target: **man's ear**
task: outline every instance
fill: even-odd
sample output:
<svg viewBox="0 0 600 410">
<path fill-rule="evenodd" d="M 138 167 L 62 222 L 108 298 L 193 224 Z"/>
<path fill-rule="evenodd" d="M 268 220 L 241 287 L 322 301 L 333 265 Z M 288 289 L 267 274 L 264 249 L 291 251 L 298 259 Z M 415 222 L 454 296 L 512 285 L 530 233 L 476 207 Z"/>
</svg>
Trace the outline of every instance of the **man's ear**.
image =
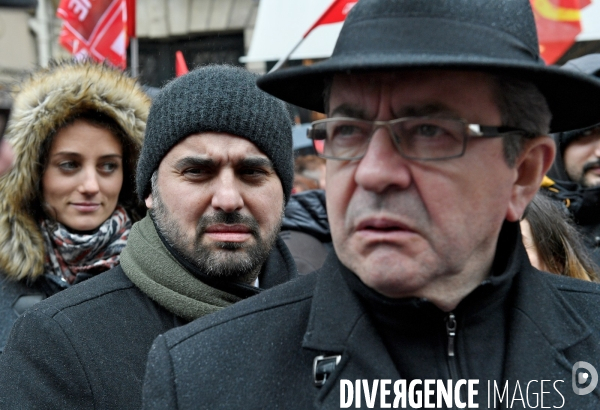
<svg viewBox="0 0 600 410">
<path fill-rule="evenodd" d="M 145 203 L 147 208 L 150 209 L 153 207 L 153 199 L 152 194 L 149 194 L 147 198 L 146 196 Z"/>
<path fill-rule="evenodd" d="M 512 222 L 519 221 L 526 207 L 538 191 L 543 178 L 553 163 L 556 151 L 556 147 L 554 142 L 549 136 L 540 136 L 526 142 L 521 153 L 515 162 L 516 178 L 512 188 L 511 199 L 507 211 L 506 219 Z"/>
</svg>

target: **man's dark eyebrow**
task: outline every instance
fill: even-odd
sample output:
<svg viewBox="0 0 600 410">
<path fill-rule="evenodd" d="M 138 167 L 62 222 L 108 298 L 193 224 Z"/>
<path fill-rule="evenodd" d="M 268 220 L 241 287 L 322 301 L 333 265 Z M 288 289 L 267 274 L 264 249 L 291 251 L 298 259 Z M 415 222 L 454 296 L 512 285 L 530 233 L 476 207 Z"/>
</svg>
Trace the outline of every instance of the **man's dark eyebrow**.
<svg viewBox="0 0 600 410">
<path fill-rule="evenodd" d="M 273 169 L 273 164 L 268 158 L 264 157 L 248 157 L 239 161 L 237 164 L 238 167 L 262 168 L 266 168 Z"/>
<path fill-rule="evenodd" d="M 175 163 L 174 168 L 177 169 L 182 169 L 188 167 L 200 167 L 211 168 L 217 166 L 217 162 L 211 157 L 189 156 L 180 159 Z M 236 162 L 236 167 L 247 167 L 260 168 L 260 167 L 272 169 L 274 164 L 266 157 L 246 157 Z"/>
<path fill-rule="evenodd" d="M 346 103 L 345 103 L 333 109 L 329 114 L 329 117 L 347 117 L 361 119 L 367 119 L 366 115 L 364 110 Z"/>
<path fill-rule="evenodd" d="M 212 158 L 206 157 L 189 156 L 179 159 L 175 164 L 173 168 L 180 169 L 191 166 L 204 167 L 214 167 L 216 164 Z"/>
</svg>

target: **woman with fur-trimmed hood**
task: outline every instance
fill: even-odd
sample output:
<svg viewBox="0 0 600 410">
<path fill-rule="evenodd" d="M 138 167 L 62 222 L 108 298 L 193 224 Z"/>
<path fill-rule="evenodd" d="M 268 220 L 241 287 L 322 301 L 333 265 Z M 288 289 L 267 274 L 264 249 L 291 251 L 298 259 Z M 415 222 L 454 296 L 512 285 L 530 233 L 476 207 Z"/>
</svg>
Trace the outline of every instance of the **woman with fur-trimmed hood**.
<svg viewBox="0 0 600 410">
<path fill-rule="evenodd" d="M 116 266 L 133 222 L 142 217 L 145 210 L 135 196 L 135 168 L 143 137 L 150 101 L 137 82 L 114 68 L 88 61 L 52 63 L 49 68 L 40 69 L 20 84 L 16 94 L 6 137 L 14 149 L 15 165 L 0 181 L 0 349 L 4 345 L 13 322 L 22 311 L 36 302 L 78 282 Z"/>
</svg>

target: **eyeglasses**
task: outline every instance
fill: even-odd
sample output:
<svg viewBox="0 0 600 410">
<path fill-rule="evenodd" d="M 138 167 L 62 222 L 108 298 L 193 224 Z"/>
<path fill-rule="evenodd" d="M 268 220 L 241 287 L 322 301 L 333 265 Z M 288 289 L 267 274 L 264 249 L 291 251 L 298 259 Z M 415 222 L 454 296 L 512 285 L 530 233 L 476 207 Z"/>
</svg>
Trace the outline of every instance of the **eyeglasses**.
<svg viewBox="0 0 600 410">
<path fill-rule="evenodd" d="M 493 138 L 516 134 L 533 135 L 532 133 L 516 128 L 500 126 L 500 127 L 471 124 L 464 120 L 429 117 L 408 117 L 385 121 L 371 121 L 352 118 L 341 117 L 320 120 L 313 122 L 307 132 L 308 138 L 312 139 L 315 150 L 320 157 L 339 160 L 354 160 L 362 158 L 366 153 L 371 137 L 378 128 L 383 127 L 387 129 L 395 146 L 402 157 L 409 159 L 424 160 L 440 160 L 460 157 L 464 155 L 468 138 Z"/>
</svg>

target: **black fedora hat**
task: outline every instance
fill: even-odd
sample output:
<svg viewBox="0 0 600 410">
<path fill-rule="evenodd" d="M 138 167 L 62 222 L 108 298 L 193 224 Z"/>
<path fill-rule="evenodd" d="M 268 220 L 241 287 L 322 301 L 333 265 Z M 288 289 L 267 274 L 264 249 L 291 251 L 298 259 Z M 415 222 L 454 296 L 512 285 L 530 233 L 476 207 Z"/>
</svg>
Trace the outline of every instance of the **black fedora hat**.
<svg viewBox="0 0 600 410">
<path fill-rule="evenodd" d="M 571 60 L 561 67 L 562 69 L 587 74 L 600 78 L 600 53 L 591 54 L 575 59 Z M 568 145 L 587 132 L 600 127 L 600 118 L 598 118 L 596 124 L 582 128 L 572 130 L 560 133 L 555 136 L 557 140 L 560 153 L 563 154 L 566 147 Z"/>
<path fill-rule="evenodd" d="M 534 19 L 529 0 L 360 0 L 348 15 L 330 59 L 310 66 L 285 69 L 260 77 L 257 83 L 261 89 L 293 104 L 316 111 L 324 112 L 323 92 L 327 80 L 337 73 L 356 73 L 360 72 L 427 68 L 473 70 L 508 75 L 535 84 L 546 98 L 553 115 L 551 130 L 555 132 L 576 129 L 597 123 L 600 118 L 600 81 L 584 74 L 547 65 L 540 59 Z"/>
</svg>

